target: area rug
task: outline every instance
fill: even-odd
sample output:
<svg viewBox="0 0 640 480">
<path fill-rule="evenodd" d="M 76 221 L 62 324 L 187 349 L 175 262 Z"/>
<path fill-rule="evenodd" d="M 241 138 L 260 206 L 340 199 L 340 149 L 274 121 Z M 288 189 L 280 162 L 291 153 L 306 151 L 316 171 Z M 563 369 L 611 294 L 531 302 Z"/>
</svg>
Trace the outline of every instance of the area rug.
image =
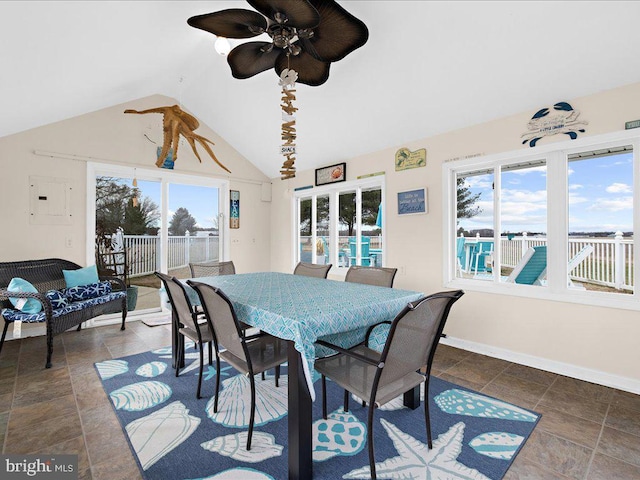
<svg viewBox="0 0 640 480">
<path fill-rule="evenodd" d="M 256 377 L 257 403 L 255 428 L 250 452 L 245 449 L 250 406 L 249 381 L 224 362 L 220 365 L 221 385 L 218 413 L 212 413 L 217 365 L 205 365 L 202 399 L 196 400 L 198 353 L 193 349 L 187 349 L 187 366 L 177 379 L 171 365 L 171 348 L 167 347 L 150 352 L 97 363 L 96 368 L 127 437 L 144 480 L 185 479 L 287 480 L 287 379 L 285 366 L 277 389 L 272 375 L 267 375 L 265 380 Z M 540 415 L 433 377 L 430 383 L 430 407 L 434 449 L 427 449 L 423 407 L 413 410 L 403 407 L 400 397 L 375 412 L 374 420 L 376 468 L 379 479 L 501 479 L 539 420 Z M 348 414 L 342 411 L 343 391 L 331 381 L 327 382 L 329 417 L 322 420 L 319 375 L 315 382 L 317 398 L 313 406 L 313 464 L 314 479 L 369 479 L 368 452 L 366 442 L 366 408 L 353 399 Z"/>
</svg>

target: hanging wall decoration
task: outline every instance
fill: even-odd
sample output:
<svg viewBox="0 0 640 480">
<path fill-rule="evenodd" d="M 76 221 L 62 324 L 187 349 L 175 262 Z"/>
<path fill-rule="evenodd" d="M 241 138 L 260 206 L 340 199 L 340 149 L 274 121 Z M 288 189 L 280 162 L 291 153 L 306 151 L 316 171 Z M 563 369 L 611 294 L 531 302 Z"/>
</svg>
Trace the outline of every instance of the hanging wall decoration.
<svg viewBox="0 0 640 480">
<path fill-rule="evenodd" d="M 281 74 L 279 84 L 282 88 L 281 106 L 282 110 L 282 133 L 281 137 L 284 142 L 281 147 L 280 152 L 286 158 L 280 171 L 282 179 L 294 178 L 296 169 L 294 165 L 295 163 L 296 146 L 295 142 L 296 138 L 296 118 L 295 113 L 298 109 L 292 105 L 295 98 L 295 82 L 298 76 L 294 69 L 284 69 Z"/>
<path fill-rule="evenodd" d="M 413 152 L 406 148 L 401 148 L 396 152 L 395 159 L 395 170 L 399 171 L 421 167 L 426 167 L 426 149 L 420 149 Z"/>
<path fill-rule="evenodd" d="M 522 134 L 523 144 L 529 143 L 529 147 L 535 147 L 537 143 L 541 138 L 558 134 L 567 134 L 572 140 L 577 138 L 578 133 L 584 133 L 586 129 L 577 127 L 580 125 L 587 125 L 588 121 L 578 120 L 580 113 L 576 110 L 567 102 L 560 102 L 555 104 L 552 108 L 546 107 L 541 109 L 535 113 L 527 125 L 528 132 Z"/>
<path fill-rule="evenodd" d="M 214 143 L 206 138 L 194 132 L 199 126 L 199 121 L 193 116 L 185 112 L 177 105 L 154 108 L 140 111 L 128 109 L 123 112 L 129 114 L 136 114 L 159 113 L 163 115 L 163 131 L 164 137 L 162 149 L 156 161 L 156 166 L 160 168 L 173 168 L 172 163 L 178 160 L 178 154 L 179 138 L 181 134 L 186 139 L 195 155 L 202 164 L 202 161 L 196 149 L 196 142 L 198 142 L 218 165 L 226 171 L 230 173 L 232 172 L 218 160 L 208 144 L 214 145 Z M 166 160 L 171 166 L 164 167 Z M 172 151 L 173 159 L 169 158 Z"/>
<path fill-rule="evenodd" d="M 230 229 L 238 229 L 240 226 L 240 192 L 232 190 L 230 192 L 230 213 L 229 217 L 230 221 Z"/>
<path fill-rule="evenodd" d="M 285 142 L 280 153 L 286 157 L 281 172 L 281 179 L 295 178 L 295 120 L 292 116 L 296 109 L 290 103 L 295 99 L 293 86 L 295 81 L 312 86 L 319 86 L 327 81 L 331 63 L 338 61 L 367 42 L 368 30 L 365 24 L 348 12 L 333 0 L 298 0 L 294 1 L 272 0 L 248 0 L 249 4 L 257 11 L 235 8 L 195 16 L 188 19 L 187 23 L 191 26 L 225 38 L 245 39 L 267 34 L 271 41 L 253 41 L 241 44 L 232 49 L 226 57 L 234 78 L 245 79 L 272 68 L 280 76 L 283 89 L 283 115 L 282 138 Z"/>
</svg>

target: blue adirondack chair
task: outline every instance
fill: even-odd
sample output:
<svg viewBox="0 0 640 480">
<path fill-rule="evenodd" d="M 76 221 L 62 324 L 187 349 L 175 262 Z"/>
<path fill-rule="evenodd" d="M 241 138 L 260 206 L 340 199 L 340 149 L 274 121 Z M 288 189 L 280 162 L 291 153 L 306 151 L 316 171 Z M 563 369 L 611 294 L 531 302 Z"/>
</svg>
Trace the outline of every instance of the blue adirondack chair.
<svg viewBox="0 0 640 480">
<path fill-rule="evenodd" d="M 535 246 L 527 250 L 522 258 L 518 263 L 505 282 L 509 283 L 513 283 L 533 285 L 541 285 L 542 279 L 546 271 L 547 263 L 547 246 Z"/>
<path fill-rule="evenodd" d="M 370 242 L 369 238 L 365 237 L 361 237 L 361 266 L 372 266 L 375 260 L 372 256 L 369 251 L 370 247 Z M 350 266 L 356 265 L 356 251 L 357 245 L 355 240 L 350 240 L 349 243 L 350 249 L 349 262 Z"/>
</svg>

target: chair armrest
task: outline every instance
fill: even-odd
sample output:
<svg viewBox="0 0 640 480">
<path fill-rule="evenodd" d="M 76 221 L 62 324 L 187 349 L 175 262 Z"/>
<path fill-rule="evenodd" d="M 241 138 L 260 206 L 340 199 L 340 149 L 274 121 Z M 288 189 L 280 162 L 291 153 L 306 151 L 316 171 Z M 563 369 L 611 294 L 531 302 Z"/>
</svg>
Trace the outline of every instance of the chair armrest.
<svg viewBox="0 0 640 480">
<path fill-rule="evenodd" d="M 366 333 L 365 339 L 364 341 L 364 345 L 367 346 L 369 345 L 369 339 L 372 332 L 374 328 L 382 324 L 387 324 L 391 325 L 392 321 L 381 321 L 369 327 Z"/>
<path fill-rule="evenodd" d="M 358 359 L 364 362 L 377 367 L 380 368 L 384 365 L 379 361 L 375 361 L 365 356 L 351 351 L 330 343 L 322 340 L 316 340 L 316 343 L 334 350 L 345 355 Z"/>
<path fill-rule="evenodd" d="M 7 298 L 32 298 L 37 300 L 41 303 L 47 319 L 48 320 L 52 318 L 53 309 L 52 305 L 50 301 L 43 293 L 37 292 L 25 292 L 9 291 L 6 289 L 0 289 L 0 298 L 6 297 Z"/>
</svg>

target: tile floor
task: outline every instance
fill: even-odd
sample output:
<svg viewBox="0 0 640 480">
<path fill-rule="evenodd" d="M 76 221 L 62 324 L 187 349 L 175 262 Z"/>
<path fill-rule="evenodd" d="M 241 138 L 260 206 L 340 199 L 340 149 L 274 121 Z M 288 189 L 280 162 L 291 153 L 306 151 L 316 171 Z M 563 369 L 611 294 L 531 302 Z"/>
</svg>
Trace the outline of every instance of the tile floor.
<svg viewBox="0 0 640 480">
<path fill-rule="evenodd" d="M 0 433 L 3 439 L 3 453 L 79 454 L 79 479 L 134 480 L 141 477 L 120 426 L 93 366 L 93 362 L 143 352 L 170 344 L 170 326 L 148 327 L 140 322 L 130 322 L 122 333 L 117 325 L 69 332 L 55 338 L 52 369 L 44 370 L 45 338 L 37 337 L 7 342 L 0 355 Z M 507 473 L 505 480 L 554 479 L 621 480 L 640 479 L 640 396 L 441 345 L 436 355 L 433 374 L 445 379 L 543 414 L 541 421 Z"/>
</svg>

